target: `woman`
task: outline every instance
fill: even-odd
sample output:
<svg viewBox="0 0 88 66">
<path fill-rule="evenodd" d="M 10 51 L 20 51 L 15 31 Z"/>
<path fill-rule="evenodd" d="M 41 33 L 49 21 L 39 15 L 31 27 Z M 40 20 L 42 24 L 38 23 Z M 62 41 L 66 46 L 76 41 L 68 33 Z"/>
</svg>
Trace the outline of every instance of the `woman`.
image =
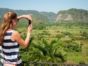
<svg viewBox="0 0 88 66">
<path fill-rule="evenodd" d="M 30 39 L 30 35 L 32 31 L 32 24 L 29 25 L 27 31 L 27 35 L 25 40 L 22 39 L 19 33 L 19 32 L 14 30 L 15 26 L 16 26 L 19 19 L 24 18 L 30 21 L 32 21 L 32 17 L 30 15 L 26 15 L 18 16 L 17 18 L 17 14 L 13 12 L 7 12 L 4 16 L 0 29 L 0 43 L 2 47 L 2 51 L 1 55 L 2 57 L 1 61 L 2 65 L 3 66 L 6 64 L 11 64 L 13 66 L 13 65 L 18 66 L 22 66 L 22 61 L 20 57 L 19 50 L 19 44 L 24 47 L 27 47 Z"/>
</svg>

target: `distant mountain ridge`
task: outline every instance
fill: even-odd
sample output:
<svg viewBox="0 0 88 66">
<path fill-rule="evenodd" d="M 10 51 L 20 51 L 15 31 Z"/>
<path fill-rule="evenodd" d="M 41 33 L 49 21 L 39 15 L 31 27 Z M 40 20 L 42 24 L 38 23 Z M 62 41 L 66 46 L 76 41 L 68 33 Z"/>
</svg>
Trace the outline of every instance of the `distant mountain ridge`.
<svg viewBox="0 0 88 66">
<path fill-rule="evenodd" d="M 32 17 L 36 17 L 33 19 L 37 19 L 43 22 L 48 21 L 53 21 L 51 20 L 55 21 L 55 18 L 56 14 L 52 12 L 41 12 L 34 10 L 16 10 L 5 8 L 0 8 L 0 18 L 4 16 L 3 15 L 7 12 L 11 11 L 15 12 L 19 15 L 28 14 L 32 14 L 34 16 Z"/>
<path fill-rule="evenodd" d="M 52 12 L 41 12 L 34 10 L 16 10 L 5 8 L 0 8 L 0 19 L 2 19 L 3 15 L 7 12 L 12 11 L 16 12 L 18 15 L 27 14 L 32 14 L 33 15 L 33 19 L 35 23 L 38 22 L 36 23 L 47 22 L 55 22 L 64 21 L 62 20 L 67 21 L 69 21 L 76 22 L 74 21 L 78 22 L 76 21 L 81 22 L 88 22 L 88 11 L 86 10 L 80 9 L 72 8 L 68 10 L 59 11 L 57 14 Z"/>
<path fill-rule="evenodd" d="M 88 11 L 87 10 L 79 9 L 72 8 L 72 9 L 61 11 L 60 10 L 57 14 L 56 21 L 58 22 L 63 20 L 68 21 L 76 21 L 83 22 L 81 21 L 86 22 L 88 22 Z"/>
<path fill-rule="evenodd" d="M 50 21 L 55 21 L 56 17 L 56 14 L 52 12 L 41 12 L 41 14 L 46 15 Z"/>
</svg>

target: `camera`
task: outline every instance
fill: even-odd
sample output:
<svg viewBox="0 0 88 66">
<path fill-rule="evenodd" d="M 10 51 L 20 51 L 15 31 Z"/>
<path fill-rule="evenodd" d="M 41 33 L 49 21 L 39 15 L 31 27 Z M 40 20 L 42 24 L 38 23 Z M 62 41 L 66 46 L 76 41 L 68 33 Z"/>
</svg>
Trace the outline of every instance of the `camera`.
<svg viewBox="0 0 88 66">
<path fill-rule="evenodd" d="M 31 20 L 29 20 L 28 25 L 28 27 L 31 23 Z"/>
</svg>

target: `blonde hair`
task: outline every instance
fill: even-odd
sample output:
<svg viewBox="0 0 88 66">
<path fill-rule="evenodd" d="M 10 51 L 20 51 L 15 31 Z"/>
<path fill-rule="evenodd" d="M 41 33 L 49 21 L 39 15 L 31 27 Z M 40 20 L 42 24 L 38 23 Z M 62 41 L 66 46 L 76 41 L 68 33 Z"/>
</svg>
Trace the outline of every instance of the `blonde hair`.
<svg viewBox="0 0 88 66">
<path fill-rule="evenodd" d="M 4 37 L 6 33 L 6 32 L 8 29 L 13 27 L 12 20 L 17 18 L 17 14 L 13 12 L 8 12 L 4 15 L 0 29 L 0 43 L 2 46 L 4 38 Z"/>
</svg>

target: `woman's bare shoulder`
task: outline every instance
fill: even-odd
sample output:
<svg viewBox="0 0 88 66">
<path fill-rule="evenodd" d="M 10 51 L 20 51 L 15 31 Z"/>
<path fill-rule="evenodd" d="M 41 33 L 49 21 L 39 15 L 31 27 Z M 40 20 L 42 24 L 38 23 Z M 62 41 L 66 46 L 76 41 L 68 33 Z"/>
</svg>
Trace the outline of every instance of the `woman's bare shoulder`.
<svg viewBox="0 0 88 66">
<path fill-rule="evenodd" d="M 17 31 L 14 31 L 12 35 L 12 36 L 17 37 L 21 36 L 19 35 L 21 34 Z"/>
</svg>

